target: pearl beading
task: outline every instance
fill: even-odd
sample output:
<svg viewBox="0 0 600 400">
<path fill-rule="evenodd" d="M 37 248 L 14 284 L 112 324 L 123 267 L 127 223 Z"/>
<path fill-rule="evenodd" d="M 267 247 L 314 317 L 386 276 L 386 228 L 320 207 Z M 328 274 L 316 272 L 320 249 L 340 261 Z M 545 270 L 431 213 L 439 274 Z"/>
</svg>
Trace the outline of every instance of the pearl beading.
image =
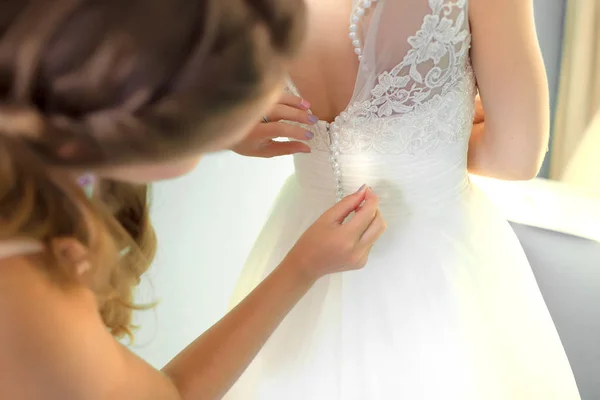
<svg viewBox="0 0 600 400">
<path fill-rule="evenodd" d="M 367 11 L 377 0 L 362 0 L 353 11 L 350 18 L 350 26 L 349 28 L 350 32 L 349 36 L 352 41 L 354 48 L 354 52 L 362 62 L 363 55 L 363 51 L 362 44 L 358 34 L 360 21 L 365 15 Z"/>
<path fill-rule="evenodd" d="M 344 110 L 332 123 L 327 123 L 327 130 L 330 140 L 330 161 L 332 166 L 336 187 L 336 198 L 337 202 L 341 201 L 344 196 L 344 192 L 342 184 L 342 174 L 339 160 L 340 150 L 339 144 L 340 124 L 347 118 L 347 114 Z M 349 30 L 350 30 L 349 36 L 352 41 L 355 53 L 358 57 L 360 62 L 363 58 L 363 52 L 362 43 L 359 37 L 359 24 L 369 8 L 377 1 L 375 0 L 361 0 L 355 9 L 351 13 Z"/>
</svg>

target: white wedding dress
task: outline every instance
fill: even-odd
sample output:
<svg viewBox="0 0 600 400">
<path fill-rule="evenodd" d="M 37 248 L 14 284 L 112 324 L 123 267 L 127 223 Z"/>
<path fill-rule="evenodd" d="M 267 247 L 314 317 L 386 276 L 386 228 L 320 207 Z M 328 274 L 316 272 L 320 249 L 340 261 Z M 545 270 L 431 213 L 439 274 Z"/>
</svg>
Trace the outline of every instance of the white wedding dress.
<svg viewBox="0 0 600 400">
<path fill-rule="evenodd" d="M 366 182 L 380 198 L 381 209 L 389 228 L 374 248 L 366 269 L 322 278 L 288 316 L 225 399 L 230 400 L 489 400 L 580 399 L 571 368 L 522 248 L 504 217 L 469 180 L 466 157 L 473 116 L 476 85 L 469 57 L 470 37 L 467 0 L 382 0 L 364 3 L 355 1 L 355 16 L 352 29 L 362 61 L 352 101 L 332 126 L 320 121 L 311 142 L 312 153 L 295 156 L 295 174 L 287 181 L 247 263 L 235 293 L 234 303 L 240 300 L 276 267 L 300 236 L 341 194 L 350 194 Z M 292 83 L 288 89 L 297 93 Z"/>
</svg>

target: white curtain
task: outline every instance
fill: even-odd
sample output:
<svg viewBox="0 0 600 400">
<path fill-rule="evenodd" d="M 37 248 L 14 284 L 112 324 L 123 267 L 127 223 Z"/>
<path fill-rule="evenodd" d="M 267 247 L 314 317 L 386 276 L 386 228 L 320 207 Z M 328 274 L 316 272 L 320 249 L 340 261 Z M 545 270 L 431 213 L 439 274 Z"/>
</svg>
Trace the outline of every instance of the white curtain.
<svg viewBox="0 0 600 400">
<path fill-rule="evenodd" d="M 589 126 L 578 148 L 571 159 L 562 177 L 563 181 L 573 186 L 583 189 L 592 196 L 600 198 L 600 110 L 598 110 L 595 117 Z"/>
<path fill-rule="evenodd" d="M 583 154 L 578 150 L 583 142 L 584 136 L 590 132 L 590 126 L 600 107 L 600 0 L 567 0 L 567 8 L 560 85 L 552 146 L 550 178 L 561 180 L 566 178 L 566 171 L 575 154 Z M 596 154 L 600 157 L 600 142 L 596 142 Z M 569 175 L 572 180 L 574 171 L 570 170 Z M 600 172 L 596 167 L 596 174 Z"/>
</svg>

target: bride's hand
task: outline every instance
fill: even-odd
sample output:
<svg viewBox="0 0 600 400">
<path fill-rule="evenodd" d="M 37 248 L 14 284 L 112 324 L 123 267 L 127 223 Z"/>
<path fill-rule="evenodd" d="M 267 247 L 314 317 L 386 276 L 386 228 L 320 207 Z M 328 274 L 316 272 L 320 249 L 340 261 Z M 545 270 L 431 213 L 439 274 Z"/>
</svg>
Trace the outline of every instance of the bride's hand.
<svg viewBox="0 0 600 400">
<path fill-rule="evenodd" d="M 307 275 L 311 279 L 317 279 L 325 275 L 338 272 L 360 269 L 366 265 L 369 254 L 372 247 L 386 229 L 386 225 L 379 211 L 377 196 L 368 188 L 363 188 L 357 192 L 345 198 L 322 215 L 301 237 L 286 258 L 289 263 Z M 346 218 L 355 211 L 350 219 Z"/>
<path fill-rule="evenodd" d="M 285 120 L 309 125 L 313 125 L 319 120 L 307 111 L 311 104 L 296 96 L 284 94 L 265 116 L 268 122 L 262 121 L 257 124 L 246 138 L 231 149 L 240 155 L 265 158 L 301 153 L 310 153 L 310 147 L 306 144 L 295 140 L 306 141 L 312 139 L 313 134 L 303 128 L 279 121 Z M 286 138 L 294 140 L 280 142 L 272 139 Z"/>
</svg>

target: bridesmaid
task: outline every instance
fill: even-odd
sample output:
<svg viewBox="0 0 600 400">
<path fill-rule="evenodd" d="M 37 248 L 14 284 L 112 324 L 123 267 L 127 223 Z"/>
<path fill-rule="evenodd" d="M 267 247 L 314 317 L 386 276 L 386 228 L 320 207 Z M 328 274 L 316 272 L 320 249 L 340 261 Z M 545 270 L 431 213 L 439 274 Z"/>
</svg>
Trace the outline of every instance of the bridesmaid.
<svg viewBox="0 0 600 400">
<path fill-rule="evenodd" d="M 276 98 L 282 84 L 284 63 L 297 51 L 305 17 L 299 0 L 106 0 L 99 2 L 67 0 L 44 1 L 8 0 L 0 4 L 0 336 L 0 399 L 163 399 L 219 399 L 227 391 L 288 312 L 322 275 L 364 267 L 371 247 L 385 229 L 374 193 L 364 187 L 325 213 L 308 230 L 277 269 L 235 309 L 185 349 L 160 372 L 134 356 L 115 339 L 131 333 L 132 290 L 153 259 L 156 241 L 148 216 L 146 182 L 182 175 L 193 167 L 202 153 L 233 147 L 240 152 L 264 156 L 265 143 L 273 155 L 297 150 L 273 145 L 264 135 L 270 124 L 241 145 L 236 144 Z M 290 96 L 282 100 L 305 117 L 308 105 Z"/>
</svg>

